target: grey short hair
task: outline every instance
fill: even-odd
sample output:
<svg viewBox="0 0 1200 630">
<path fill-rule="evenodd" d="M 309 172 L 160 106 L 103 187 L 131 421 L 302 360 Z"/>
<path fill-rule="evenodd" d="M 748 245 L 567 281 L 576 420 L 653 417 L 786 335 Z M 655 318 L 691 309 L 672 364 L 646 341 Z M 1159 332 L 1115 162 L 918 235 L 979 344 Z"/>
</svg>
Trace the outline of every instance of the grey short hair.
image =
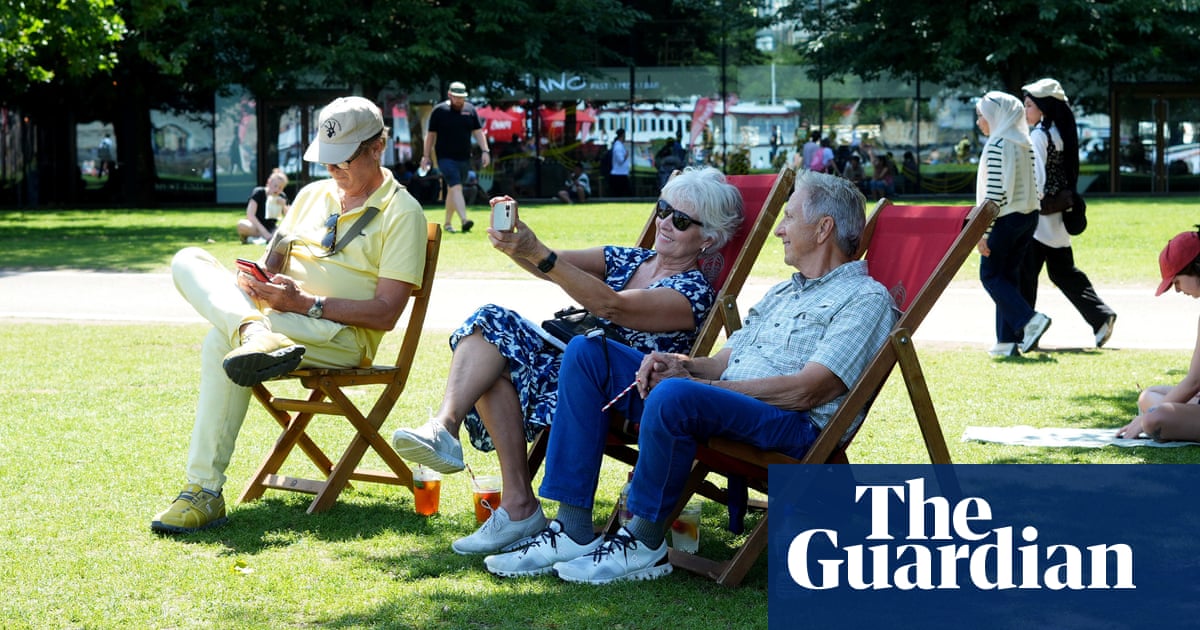
<svg viewBox="0 0 1200 630">
<path fill-rule="evenodd" d="M 824 216 L 829 216 L 834 220 L 837 245 L 842 252 L 852 259 L 856 256 L 865 226 L 865 197 L 853 182 L 838 176 L 805 170 L 796 177 L 794 194 L 802 210 L 805 221 L 810 224 L 814 223 Z"/>
<path fill-rule="evenodd" d="M 702 236 L 713 241 L 710 251 L 719 250 L 732 238 L 743 221 L 744 205 L 740 191 L 730 183 L 718 169 L 711 167 L 688 167 L 662 187 L 660 197 L 673 205 L 685 205 L 696 214 L 695 218 L 702 223 Z"/>
</svg>

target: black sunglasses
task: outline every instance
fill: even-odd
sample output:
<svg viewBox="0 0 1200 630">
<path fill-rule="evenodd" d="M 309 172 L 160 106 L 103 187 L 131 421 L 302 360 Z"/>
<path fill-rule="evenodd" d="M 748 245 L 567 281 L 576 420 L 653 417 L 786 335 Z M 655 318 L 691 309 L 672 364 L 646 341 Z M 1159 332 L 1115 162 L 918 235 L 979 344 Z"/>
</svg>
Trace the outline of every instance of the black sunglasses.
<svg viewBox="0 0 1200 630">
<path fill-rule="evenodd" d="M 340 214 L 334 214 L 329 216 L 324 224 L 327 230 L 326 234 L 323 238 L 321 244 L 328 252 L 332 252 L 336 240 L 337 224 Z"/>
<path fill-rule="evenodd" d="M 348 170 L 352 162 L 358 157 L 363 154 L 370 141 L 368 141 L 361 144 L 347 160 L 337 163 L 323 163 L 327 168 L 343 170 Z"/>
<path fill-rule="evenodd" d="M 656 204 L 655 214 L 660 219 L 671 218 L 673 227 L 680 231 L 685 231 L 693 224 L 703 227 L 703 223 L 695 219 L 683 212 L 673 207 L 670 203 L 663 199 L 659 199 Z"/>
</svg>

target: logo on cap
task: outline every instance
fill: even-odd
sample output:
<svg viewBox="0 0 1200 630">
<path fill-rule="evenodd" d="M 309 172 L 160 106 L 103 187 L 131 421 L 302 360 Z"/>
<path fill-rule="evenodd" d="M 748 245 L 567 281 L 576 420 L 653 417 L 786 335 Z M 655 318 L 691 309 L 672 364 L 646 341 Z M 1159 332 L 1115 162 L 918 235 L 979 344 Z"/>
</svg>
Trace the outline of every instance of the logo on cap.
<svg viewBox="0 0 1200 630">
<path fill-rule="evenodd" d="M 341 126 L 340 122 L 333 118 L 325 120 L 324 124 L 327 138 L 331 138 L 337 135 L 341 130 Z"/>
</svg>

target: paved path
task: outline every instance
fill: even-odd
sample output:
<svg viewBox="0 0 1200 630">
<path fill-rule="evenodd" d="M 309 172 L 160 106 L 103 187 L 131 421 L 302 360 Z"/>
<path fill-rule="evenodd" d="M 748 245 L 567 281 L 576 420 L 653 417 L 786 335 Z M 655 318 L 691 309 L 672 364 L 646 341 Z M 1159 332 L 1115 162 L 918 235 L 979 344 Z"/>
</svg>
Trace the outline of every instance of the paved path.
<svg viewBox="0 0 1200 630">
<path fill-rule="evenodd" d="M 30 320 L 196 323 L 203 322 L 177 293 L 168 274 L 133 274 L 75 271 L 0 272 L 0 322 Z M 1152 285 L 1133 287 L 1101 287 L 1098 292 L 1118 313 L 1119 319 L 1108 348 L 1192 349 L 1200 306 L 1180 293 L 1154 298 Z M 511 280 L 483 280 L 449 277 L 437 279 L 425 328 L 432 330 L 452 330 L 479 305 L 489 302 L 511 307 L 532 319 L 543 319 L 572 301 L 551 283 L 531 279 Z M 917 340 L 961 344 L 986 349 L 993 341 L 993 306 L 977 281 L 953 284 L 936 304 L 916 335 Z M 1091 331 L 1057 289 L 1046 282 L 1039 296 L 1039 308 L 1055 320 L 1041 343 L 1046 348 L 1091 348 L 1094 344 Z M 752 278 L 742 293 L 742 311 L 758 300 L 772 283 Z"/>
</svg>

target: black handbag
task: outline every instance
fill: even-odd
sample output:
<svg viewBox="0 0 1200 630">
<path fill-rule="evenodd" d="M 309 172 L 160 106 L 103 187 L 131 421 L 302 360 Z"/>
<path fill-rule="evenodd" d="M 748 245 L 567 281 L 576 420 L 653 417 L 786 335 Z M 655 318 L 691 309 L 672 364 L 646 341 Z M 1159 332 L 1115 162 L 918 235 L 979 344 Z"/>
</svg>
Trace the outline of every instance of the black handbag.
<svg viewBox="0 0 1200 630">
<path fill-rule="evenodd" d="M 542 327 L 549 335 L 548 341 L 563 349 L 572 338 L 581 335 L 601 335 L 623 344 L 627 344 L 625 338 L 615 326 L 579 307 L 569 307 L 556 312 L 553 318 L 542 322 Z"/>
<path fill-rule="evenodd" d="M 1043 196 L 1040 202 L 1040 214 L 1047 215 L 1065 211 L 1073 205 L 1074 201 L 1074 193 L 1068 189 L 1063 189 L 1054 194 Z"/>
<path fill-rule="evenodd" d="M 1084 232 L 1087 226 L 1086 211 L 1086 203 L 1082 196 L 1076 192 L 1072 192 L 1072 203 L 1071 207 L 1063 211 L 1063 218 L 1064 226 L 1069 235 L 1076 236 Z"/>
</svg>

